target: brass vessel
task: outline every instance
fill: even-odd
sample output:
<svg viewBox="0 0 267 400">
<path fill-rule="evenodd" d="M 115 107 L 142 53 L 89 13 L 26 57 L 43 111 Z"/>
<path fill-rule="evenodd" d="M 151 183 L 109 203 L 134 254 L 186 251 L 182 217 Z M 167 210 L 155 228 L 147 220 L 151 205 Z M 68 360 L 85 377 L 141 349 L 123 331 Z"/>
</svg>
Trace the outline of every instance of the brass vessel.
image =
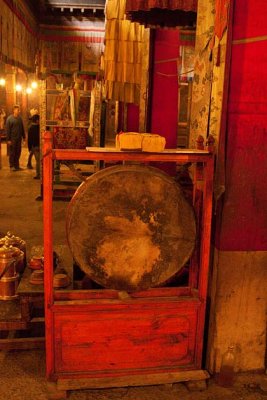
<svg viewBox="0 0 267 400">
<path fill-rule="evenodd" d="M 10 246 L 3 245 L 0 249 L 0 300 L 11 300 L 17 298 L 16 292 L 18 284 L 18 279 L 19 275 L 17 274 L 16 267 L 17 260 L 15 254 L 20 250 Z"/>
</svg>

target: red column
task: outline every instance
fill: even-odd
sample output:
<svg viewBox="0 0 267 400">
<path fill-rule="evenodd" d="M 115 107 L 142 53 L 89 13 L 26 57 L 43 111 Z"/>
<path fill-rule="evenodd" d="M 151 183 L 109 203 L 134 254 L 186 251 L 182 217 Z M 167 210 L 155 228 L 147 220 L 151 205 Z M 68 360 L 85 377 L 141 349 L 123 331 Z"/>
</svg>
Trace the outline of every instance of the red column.
<svg viewBox="0 0 267 400">
<path fill-rule="evenodd" d="M 152 83 L 151 121 L 151 132 L 158 134 L 166 138 L 166 148 L 176 148 L 177 146 L 178 103 L 178 66 L 177 62 L 179 55 L 179 31 L 175 29 L 157 29 L 155 33 L 154 48 L 154 59 Z M 162 168 L 173 176 L 175 173 L 175 165 L 169 164 Z"/>
<path fill-rule="evenodd" d="M 177 134 L 178 112 L 178 71 L 177 62 L 179 55 L 179 31 L 171 29 L 168 30 L 158 29 L 155 34 L 154 51 L 154 61 L 152 91 L 151 129 L 152 132 L 162 135 L 166 138 L 166 148 L 177 148 Z"/>
</svg>

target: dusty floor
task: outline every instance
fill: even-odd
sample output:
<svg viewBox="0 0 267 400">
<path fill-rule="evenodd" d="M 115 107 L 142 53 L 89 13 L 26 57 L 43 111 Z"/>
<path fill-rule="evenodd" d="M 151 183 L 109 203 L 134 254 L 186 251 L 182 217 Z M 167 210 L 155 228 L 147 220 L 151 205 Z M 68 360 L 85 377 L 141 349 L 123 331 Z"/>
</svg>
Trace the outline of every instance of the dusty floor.
<svg viewBox="0 0 267 400">
<path fill-rule="evenodd" d="M 266 375 L 250 374 L 243 374 L 238 376 L 234 387 L 230 389 L 220 387 L 212 380 L 209 381 L 207 390 L 194 392 L 190 392 L 184 384 L 179 383 L 171 385 L 162 385 L 156 386 L 95 390 L 72 391 L 68 393 L 69 400 L 177 400 L 262 400 L 267 398 L 267 392 L 263 393 L 260 385 L 263 385 L 264 379 L 266 384 Z M 1 352 L 0 357 L 0 400 L 43 400 L 47 399 L 47 383 L 44 376 L 45 372 L 45 357 L 43 351 L 37 351 L 6 352 L 8 353 Z"/>
<path fill-rule="evenodd" d="M 10 230 L 27 241 L 27 248 L 42 244 L 42 202 L 35 200 L 40 194 L 40 182 L 33 179 L 35 172 L 27 169 L 17 172 L 10 172 L 6 155 L 6 146 L 2 143 L 2 169 L 0 169 L 1 188 L 0 195 L 0 234 Z M 164 385 L 146 387 L 100 390 L 89 390 L 69 392 L 68 398 L 72 400 L 117 400 L 121 399 L 130 400 L 254 400 L 267 399 L 267 376 L 258 374 L 242 374 L 237 376 L 236 382 L 233 388 L 229 389 L 219 387 L 213 379 L 209 381 L 207 390 L 194 392 L 190 392 L 184 384 Z M 41 350 L 31 351 L 12 351 L 0 353 L 0 400 L 40 400 L 47 399 L 47 383 L 45 377 L 45 353 Z M 56 201 L 54 205 L 54 243 L 61 244 L 66 243 L 64 222 L 65 216 L 66 202 Z M 21 159 L 21 167 L 25 168 L 27 161 L 27 151 L 24 147 Z M 1 303 L 0 305 L 0 318 L 1 316 Z"/>
</svg>

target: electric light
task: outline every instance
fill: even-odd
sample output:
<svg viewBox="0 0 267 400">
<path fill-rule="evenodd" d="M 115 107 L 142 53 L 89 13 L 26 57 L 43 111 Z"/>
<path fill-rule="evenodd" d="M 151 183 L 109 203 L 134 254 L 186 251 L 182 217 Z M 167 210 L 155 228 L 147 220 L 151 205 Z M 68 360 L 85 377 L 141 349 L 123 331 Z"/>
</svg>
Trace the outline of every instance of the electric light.
<svg viewBox="0 0 267 400">
<path fill-rule="evenodd" d="M 2 78 L 0 80 L 0 86 L 5 86 L 6 81 L 4 80 L 6 79 Z"/>
<path fill-rule="evenodd" d="M 27 94 L 31 94 L 32 92 L 32 88 L 28 87 L 27 89 L 26 87 L 26 92 Z"/>
<path fill-rule="evenodd" d="M 34 89 L 36 89 L 38 85 L 36 81 L 34 81 L 31 83 L 31 87 Z"/>
<path fill-rule="evenodd" d="M 17 92 L 21 92 L 22 90 L 22 86 L 19 84 L 17 84 L 15 88 Z"/>
</svg>

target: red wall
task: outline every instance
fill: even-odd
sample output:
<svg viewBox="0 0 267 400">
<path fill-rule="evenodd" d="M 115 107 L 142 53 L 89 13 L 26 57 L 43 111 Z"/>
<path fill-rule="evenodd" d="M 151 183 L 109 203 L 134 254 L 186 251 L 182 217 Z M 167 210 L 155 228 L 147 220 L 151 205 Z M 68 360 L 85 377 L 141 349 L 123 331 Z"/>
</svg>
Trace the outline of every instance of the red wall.
<svg viewBox="0 0 267 400">
<path fill-rule="evenodd" d="M 230 74 L 230 86 L 227 121 L 226 189 L 224 200 L 221 225 L 217 247 L 222 250 L 246 251 L 261 250 L 267 250 L 267 41 L 257 39 L 253 42 L 232 45 L 232 58 Z M 267 11 L 266 0 L 235 0 L 233 28 L 233 40 L 238 39 L 252 38 L 267 35 Z"/>
</svg>

